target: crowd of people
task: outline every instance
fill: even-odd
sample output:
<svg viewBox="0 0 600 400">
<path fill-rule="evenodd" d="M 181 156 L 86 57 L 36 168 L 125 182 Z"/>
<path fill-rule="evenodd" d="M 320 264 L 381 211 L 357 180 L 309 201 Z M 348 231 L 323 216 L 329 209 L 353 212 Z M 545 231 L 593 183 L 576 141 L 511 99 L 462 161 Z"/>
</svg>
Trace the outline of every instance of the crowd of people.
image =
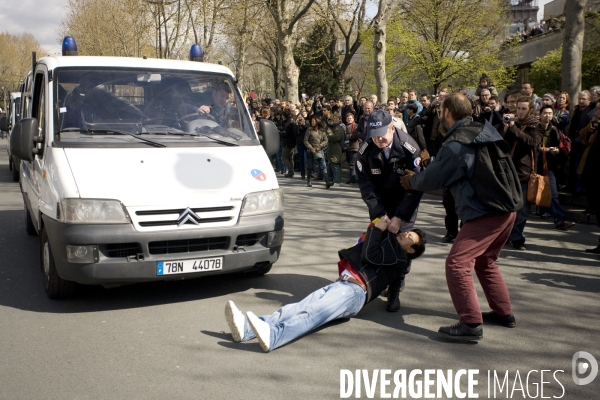
<svg viewBox="0 0 600 400">
<path fill-rule="evenodd" d="M 571 100 L 568 93 L 557 91 L 537 96 L 531 83 L 523 82 L 520 90 L 507 91 L 501 98 L 491 79 L 484 73 L 473 96 L 465 89 L 460 91 L 470 99 L 473 111 L 472 120 L 480 122 L 486 121 L 496 128 L 512 148 L 511 154 L 524 189 L 532 171 L 548 176 L 552 194 L 552 202 L 549 208 L 536 207 L 536 213 L 543 218 L 551 218 L 556 229 L 567 230 L 575 224 L 567 220 L 559 201 L 559 191 L 566 191 L 575 196 L 586 196 L 588 207 L 585 212 L 590 215 L 596 214 L 600 195 L 595 176 L 600 161 L 596 141 L 600 116 L 600 109 L 597 105 L 600 95 L 600 85 L 578 93 L 577 104 L 572 115 L 570 111 Z M 373 110 L 386 110 L 392 117 L 393 123 L 399 130 L 407 133 L 419 149 L 424 166 L 437 156 L 444 136 L 439 116 L 440 104 L 449 93 L 446 88 L 433 95 L 412 90 L 401 93 L 399 97 L 390 97 L 386 103 L 379 102 L 377 95 L 362 96 L 357 92 L 352 96 L 330 99 L 317 95 L 298 104 L 267 97 L 260 101 L 248 99 L 247 105 L 255 121 L 265 118 L 272 120 L 279 128 L 281 136 L 280 150 L 273 160 L 274 167 L 280 174 L 292 178 L 299 174 L 309 188 L 317 180 L 322 180 L 327 188 L 357 183 L 355 165 L 361 144 L 367 140 L 367 121 Z M 459 232 L 460 221 L 455 209 L 456 204 L 450 192 L 444 189 L 443 202 L 446 211 L 445 226 L 447 231 L 442 241 L 451 243 Z M 516 250 L 526 250 L 524 230 L 532 205 L 527 203 L 519 213 L 509 241 Z M 342 166 L 346 160 L 349 168 L 348 179 L 342 183 Z M 600 254 L 600 245 L 588 252 Z"/>
<path fill-rule="evenodd" d="M 374 94 L 368 98 L 357 95 L 327 102 L 322 95 L 298 105 L 267 99 L 255 118 L 272 118 L 281 131 L 281 164 L 275 159 L 274 167 L 291 179 L 298 170 L 310 188 L 315 166 L 329 187 L 340 183 L 342 162 L 346 156 L 351 166 L 348 183 L 356 182 L 373 223 L 354 246 L 339 251 L 338 280 L 312 293 L 298 303 L 289 304 L 271 314 L 257 316 L 249 311 L 244 315 L 231 300 L 226 303 L 225 316 L 234 340 L 244 342 L 257 338 L 264 351 L 272 351 L 332 320 L 355 316 L 365 304 L 387 291 L 386 311 L 395 312 L 400 309 L 399 293 L 411 268 L 411 260 L 425 252 L 426 233 L 414 228 L 420 200 L 424 192 L 443 188 L 447 234 L 443 240 L 454 243 L 446 260 L 446 280 L 459 320 L 457 324 L 439 327 L 439 333 L 446 339 L 456 341 L 480 341 L 483 337 L 483 324 L 492 324 L 514 329 L 516 323 L 507 286 L 496 263 L 503 247 L 510 243 L 517 250 L 526 250 L 524 230 L 532 205 L 528 200 L 527 185 L 532 173 L 548 175 L 553 200 L 545 211 L 553 218 L 556 229 L 567 230 L 575 224 L 567 221 L 558 201 L 558 186 L 562 179 L 575 194 L 585 190 L 591 207 L 599 207 L 598 175 L 600 171 L 600 141 L 595 140 L 599 130 L 600 110 L 596 105 L 600 95 L 600 86 L 581 91 L 573 116 L 569 112 L 569 96 L 565 93 L 547 93 L 539 98 L 530 82 L 523 83 L 520 90 L 508 91 L 501 101 L 490 79 L 483 75 L 474 97 L 466 92 L 451 94 L 444 88 L 434 96 L 408 91 L 382 105 Z M 471 270 L 476 272 L 491 311 L 481 312 Z M 600 254 L 600 245 L 585 252 Z M 247 106 L 253 111 L 256 105 L 250 101 Z"/>
</svg>

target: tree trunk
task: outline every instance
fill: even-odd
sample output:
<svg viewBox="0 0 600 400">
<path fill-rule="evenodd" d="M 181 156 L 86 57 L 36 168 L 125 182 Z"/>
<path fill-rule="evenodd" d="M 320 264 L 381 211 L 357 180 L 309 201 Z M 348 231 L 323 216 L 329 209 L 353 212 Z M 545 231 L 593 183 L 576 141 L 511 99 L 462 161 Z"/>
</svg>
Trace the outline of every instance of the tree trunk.
<svg viewBox="0 0 600 400">
<path fill-rule="evenodd" d="M 374 74 L 378 99 L 382 103 L 387 103 L 388 93 L 388 85 L 385 66 L 386 44 L 386 25 L 376 24 L 375 28 L 374 43 L 375 52 L 374 57 Z"/>
<path fill-rule="evenodd" d="M 379 0 L 378 12 L 373 21 L 374 33 L 374 74 L 377 94 L 379 101 L 384 104 L 387 103 L 388 95 L 388 85 L 385 66 L 386 46 L 386 35 L 387 23 L 396 7 L 399 5 L 400 1 L 394 1 L 388 4 L 386 0 Z"/>
<path fill-rule="evenodd" d="M 299 103 L 299 92 L 298 87 L 299 69 L 295 63 L 293 55 L 293 47 L 291 35 L 287 35 L 282 32 L 280 32 L 279 36 L 282 66 L 282 71 L 283 85 L 285 88 L 285 100 L 295 103 Z"/>
<path fill-rule="evenodd" d="M 566 0 L 564 12 L 566 17 L 565 24 L 562 54 L 562 91 L 567 92 L 572 99 L 576 99 L 578 94 L 581 89 L 581 79 L 583 43 L 584 37 L 585 23 L 584 12 L 589 0 Z M 576 101 L 572 101 L 570 113 L 572 113 Z"/>
</svg>

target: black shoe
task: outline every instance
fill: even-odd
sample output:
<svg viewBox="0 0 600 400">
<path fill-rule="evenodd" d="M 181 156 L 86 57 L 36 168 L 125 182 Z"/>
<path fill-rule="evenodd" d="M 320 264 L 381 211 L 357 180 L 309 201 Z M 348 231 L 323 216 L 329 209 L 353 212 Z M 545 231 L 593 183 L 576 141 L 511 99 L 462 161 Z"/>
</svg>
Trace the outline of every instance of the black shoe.
<svg viewBox="0 0 600 400">
<path fill-rule="evenodd" d="M 354 180 L 350 179 L 346 181 L 346 184 L 355 184 L 356 182 L 356 180 Z"/>
<path fill-rule="evenodd" d="M 554 227 L 559 230 L 567 230 L 574 226 L 575 224 L 574 222 L 564 221 Z"/>
<path fill-rule="evenodd" d="M 512 242 L 512 245 L 515 250 L 524 251 L 528 250 L 524 244 L 525 243 L 516 242 Z"/>
<path fill-rule="evenodd" d="M 509 328 L 513 328 L 516 326 L 516 322 L 515 318 L 513 314 L 502 316 L 497 313 L 493 311 L 489 311 L 491 312 L 486 312 L 482 313 L 482 316 L 484 323 L 489 324 L 496 325 L 500 325 Z"/>
<path fill-rule="evenodd" d="M 326 189 L 329 189 L 332 185 L 331 181 L 327 180 L 326 181 Z"/>
<path fill-rule="evenodd" d="M 399 290 L 388 290 L 386 310 L 389 312 L 397 312 L 399 311 L 401 306 L 399 298 Z"/>
<path fill-rule="evenodd" d="M 600 254 L 600 243 L 597 247 L 590 249 L 585 249 L 585 252 L 588 253 L 596 254 Z"/>
<path fill-rule="evenodd" d="M 288 174 L 284 175 L 285 176 L 283 177 L 290 178 L 294 177 L 294 173 L 286 173 Z"/>
<path fill-rule="evenodd" d="M 439 328 L 438 332 L 448 339 L 454 341 L 468 342 L 469 341 L 480 341 L 483 337 L 483 329 L 481 324 L 473 328 L 470 327 L 463 323 L 458 323 L 451 326 L 444 326 Z"/>
<path fill-rule="evenodd" d="M 456 235 L 453 235 L 449 233 L 447 233 L 441 240 L 442 243 L 453 243 L 454 239 L 455 239 Z"/>
</svg>

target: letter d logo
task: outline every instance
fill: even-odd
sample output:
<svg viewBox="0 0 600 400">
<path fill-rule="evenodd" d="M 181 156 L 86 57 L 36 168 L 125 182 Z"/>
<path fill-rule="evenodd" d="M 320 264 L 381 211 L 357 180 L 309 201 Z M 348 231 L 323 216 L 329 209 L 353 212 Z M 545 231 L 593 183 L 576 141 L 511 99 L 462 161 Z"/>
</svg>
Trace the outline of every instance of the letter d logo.
<svg viewBox="0 0 600 400">
<path fill-rule="evenodd" d="M 573 355 L 572 364 L 572 377 L 575 384 L 580 385 L 586 385 L 592 382 L 596 377 L 598 373 L 598 363 L 596 359 L 589 353 L 582 351 L 578 351 Z M 590 369 L 590 375 L 584 378 L 579 378 L 577 374 L 581 375 L 586 373 Z M 578 359 L 584 359 L 588 362 L 579 361 L 581 362 L 577 363 Z"/>
</svg>

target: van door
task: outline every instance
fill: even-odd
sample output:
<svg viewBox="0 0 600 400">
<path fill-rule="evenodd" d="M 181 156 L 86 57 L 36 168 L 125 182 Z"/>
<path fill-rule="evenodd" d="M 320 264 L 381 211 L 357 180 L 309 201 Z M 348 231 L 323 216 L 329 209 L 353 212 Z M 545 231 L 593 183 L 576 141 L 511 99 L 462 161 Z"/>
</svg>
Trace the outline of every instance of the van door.
<svg viewBox="0 0 600 400">
<path fill-rule="evenodd" d="M 31 100 L 31 117 L 37 119 L 38 123 L 38 135 L 44 140 L 37 144 L 38 153 L 32 162 L 24 162 L 23 166 L 29 170 L 23 172 L 30 177 L 28 180 L 29 186 L 27 191 L 32 213 L 31 216 L 34 226 L 40 227 L 40 210 L 43 206 L 44 202 L 42 198 L 42 186 L 46 177 L 44 171 L 45 167 L 46 143 L 49 136 L 47 131 L 48 127 L 48 117 L 46 108 L 48 103 L 47 71 L 43 70 L 37 70 L 33 80 L 33 88 Z"/>
</svg>

